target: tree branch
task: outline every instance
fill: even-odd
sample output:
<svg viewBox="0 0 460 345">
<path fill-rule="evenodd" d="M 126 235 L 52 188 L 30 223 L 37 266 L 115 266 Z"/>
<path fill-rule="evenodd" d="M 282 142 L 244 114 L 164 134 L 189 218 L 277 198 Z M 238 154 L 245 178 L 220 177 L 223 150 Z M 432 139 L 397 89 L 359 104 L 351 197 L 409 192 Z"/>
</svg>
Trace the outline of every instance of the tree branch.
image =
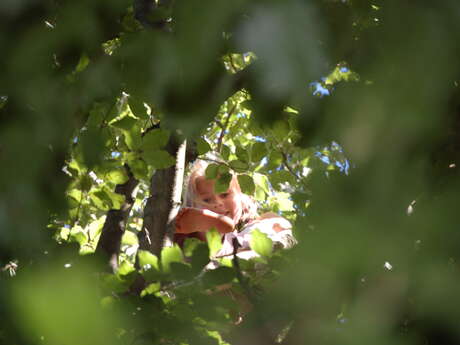
<svg viewBox="0 0 460 345">
<path fill-rule="evenodd" d="M 109 210 L 101 234 L 96 250 L 96 254 L 100 256 L 102 252 L 109 258 L 109 265 L 114 272 L 118 267 L 118 256 L 120 249 L 121 240 L 126 227 L 126 221 L 134 203 L 132 195 L 134 188 L 138 185 L 138 181 L 132 173 L 128 165 L 124 165 L 125 169 L 129 178 L 126 183 L 117 185 L 114 192 L 125 196 L 125 201 L 119 210 Z"/>
</svg>

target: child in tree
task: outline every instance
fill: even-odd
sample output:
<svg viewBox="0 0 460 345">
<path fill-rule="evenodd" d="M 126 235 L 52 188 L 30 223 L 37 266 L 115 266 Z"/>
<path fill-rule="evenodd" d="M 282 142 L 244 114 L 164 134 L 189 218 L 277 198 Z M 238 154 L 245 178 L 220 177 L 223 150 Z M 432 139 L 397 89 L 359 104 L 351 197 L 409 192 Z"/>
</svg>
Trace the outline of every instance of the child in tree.
<svg viewBox="0 0 460 345">
<path fill-rule="evenodd" d="M 238 244 L 238 256 L 245 260 L 258 255 L 250 249 L 251 230 L 257 229 L 266 234 L 273 242 L 275 246 L 287 248 L 296 243 L 291 230 L 291 224 L 284 218 L 274 213 L 257 214 L 257 205 L 252 198 L 241 191 L 237 178 L 233 176 L 227 191 L 219 194 L 214 193 L 214 180 L 205 178 L 205 171 L 208 164 L 204 161 L 198 160 L 194 165 L 188 179 L 185 207 L 180 210 L 176 218 L 176 240 L 180 245 L 186 237 L 195 237 L 205 241 L 205 233 L 214 227 L 224 236 L 223 247 L 216 256 L 224 256 L 233 254 L 233 241 L 236 237 Z"/>
</svg>

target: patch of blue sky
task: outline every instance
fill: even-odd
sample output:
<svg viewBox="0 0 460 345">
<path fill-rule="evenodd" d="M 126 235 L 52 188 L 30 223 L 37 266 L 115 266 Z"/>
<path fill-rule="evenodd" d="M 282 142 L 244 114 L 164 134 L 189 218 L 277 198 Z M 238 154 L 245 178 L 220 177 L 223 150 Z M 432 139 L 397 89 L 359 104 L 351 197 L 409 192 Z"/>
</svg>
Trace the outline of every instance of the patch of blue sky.
<svg viewBox="0 0 460 345">
<path fill-rule="evenodd" d="M 258 136 L 254 136 L 253 138 L 255 141 L 262 142 L 266 142 L 266 139 L 262 137 Z"/>
<path fill-rule="evenodd" d="M 342 73 L 346 73 L 350 70 L 346 67 L 342 67 L 338 70 Z"/>
<path fill-rule="evenodd" d="M 345 173 L 347 175 L 349 174 L 350 164 L 348 160 L 344 160 L 344 162 L 335 161 L 334 164 L 334 165 L 338 167 L 340 171 Z M 320 152 L 316 152 L 315 155 L 316 156 L 323 162 L 326 164 L 331 164 L 331 161 L 329 157 L 325 155 L 324 155 Z"/>
<path fill-rule="evenodd" d="M 310 86 L 314 88 L 313 93 L 313 95 L 318 95 L 321 97 L 330 95 L 330 91 L 326 88 L 319 82 L 314 82 L 310 83 Z"/>
<path fill-rule="evenodd" d="M 330 164 L 330 160 L 328 156 L 324 155 L 320 152 L 316 152 L 315 155 L 322 161 L 326 164 Z"/>
<path fill-rule="evenodd" d="M 114 158 L 119 158 L 121 155 L 121 153 L 117 151 L 112 151 L 111 153 L 111 157 Z"/>
</svg>

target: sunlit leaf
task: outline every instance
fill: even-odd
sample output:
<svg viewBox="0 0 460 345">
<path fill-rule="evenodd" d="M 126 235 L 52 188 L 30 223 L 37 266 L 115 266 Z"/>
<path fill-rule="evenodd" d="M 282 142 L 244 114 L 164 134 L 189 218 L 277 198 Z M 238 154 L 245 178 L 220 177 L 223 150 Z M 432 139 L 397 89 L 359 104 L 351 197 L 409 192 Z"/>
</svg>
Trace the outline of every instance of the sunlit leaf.
<svg viewBox="0 0 460 345">
<path fill-rule="evenodd" d="M 217 178 L 219 169 L 219 166 L 220 165 L 212 163 L 214 164 L 209 164 L 206 168 L 205 173 L 206 179 L 213 179 Z"/>
<path fill-rule="evenodd" d="M 176 245 L 172 246 L 174 247 L 165 247 L 161 252 L 161 263 L 162 271 L 166 273 L 170 273 L 170 264 L 173 262 L 183 262 L 183 255 L 181 249 Z"/>
<path fill-rule="evenodd" d="M 256 229 L 251 232 L 250 246 L 252 250 L 253 250 L 257 253 L 263 257 L 267 257 L 271 255 L 273 250 L 273 245 L 272 241 L 267 235 Z"/>
<path fill-rule="evenodd" d="M 138 255 L 139 265 L 141 268 L 147 270 L 151 268 L 157 271 L 159 271 L 160 270 L 158 257 L 148 251 L 144 250 L 139 250 L 137 254 Z"/>
<path fill-rule="evenodd" d="M 122 184 L 128 181 L 129 178 L 128 177 L 125 170 L 122 168 L 118 168 L 120 169 L 115 169 L 108 172 L 106 176 L 107 180 L 115 184 Z"/>
<path fill-rule="evenodd" d="M 175 160 L 167 151 L 161 150 L 147 150 L 142 153 L 142 156 L 147 163 L 148 164 L 152 166 L 156 169 L 165 169 L 170 167 L 174 165 L 175 164 Z"/>
<path fill-rule="evenodd" d="M 206 237 L 209 248 L 210 254 L 212 256 L 214 255 L 221 249 L 222 245 L 221 236 L 219 232 L 215 229 L 211 229 L 210 231 L 206 232 Z"/>
<path fill-rule="evenodd" d="M 161 286 L 160 283 L 150 283 L 145 289 L 141 291 L 141 297 L 143 297 L 147 295 L 152 295 L 159 291 Z"/>
<path fill-rule="evenodd" d="M 117 274 L 121 276 L 125 276 L 135 271 L 135 268 L 133 264 L 126 261 L 123 261 L 119 267 L 117 273 Z"/>
<path fill-rule="evenodd" d="M 154 151 L 163 148 L 168 142 L 170 134 L 169 131 L 161 129 L 154 129 L 147 132 L 142 139 L 142 143 L 140 147 L 143 151 Z"/>
</svg>

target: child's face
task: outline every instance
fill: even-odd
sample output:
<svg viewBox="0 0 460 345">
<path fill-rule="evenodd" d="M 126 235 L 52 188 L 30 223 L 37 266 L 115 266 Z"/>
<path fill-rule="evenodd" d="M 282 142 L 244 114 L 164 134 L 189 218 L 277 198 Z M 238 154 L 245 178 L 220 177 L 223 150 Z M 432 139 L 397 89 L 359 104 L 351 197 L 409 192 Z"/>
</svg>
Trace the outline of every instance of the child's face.
<svg viewBox="0 0 460 345">
<path fill-rule="evenodd" d="M 196 202 L 202 207 L 210 210 L 216 213 L 230 217 L 236 224 L 239 220 L 242 212 L 241 197 L 241 193 L 231 186 L 226 192 L 219 194 L 214 194 L 214 180 L 207 180 L 205 177 L 201 176 L 196 178 L 195 182 L 196 184 L 197 198 Z"/>
</svg>

